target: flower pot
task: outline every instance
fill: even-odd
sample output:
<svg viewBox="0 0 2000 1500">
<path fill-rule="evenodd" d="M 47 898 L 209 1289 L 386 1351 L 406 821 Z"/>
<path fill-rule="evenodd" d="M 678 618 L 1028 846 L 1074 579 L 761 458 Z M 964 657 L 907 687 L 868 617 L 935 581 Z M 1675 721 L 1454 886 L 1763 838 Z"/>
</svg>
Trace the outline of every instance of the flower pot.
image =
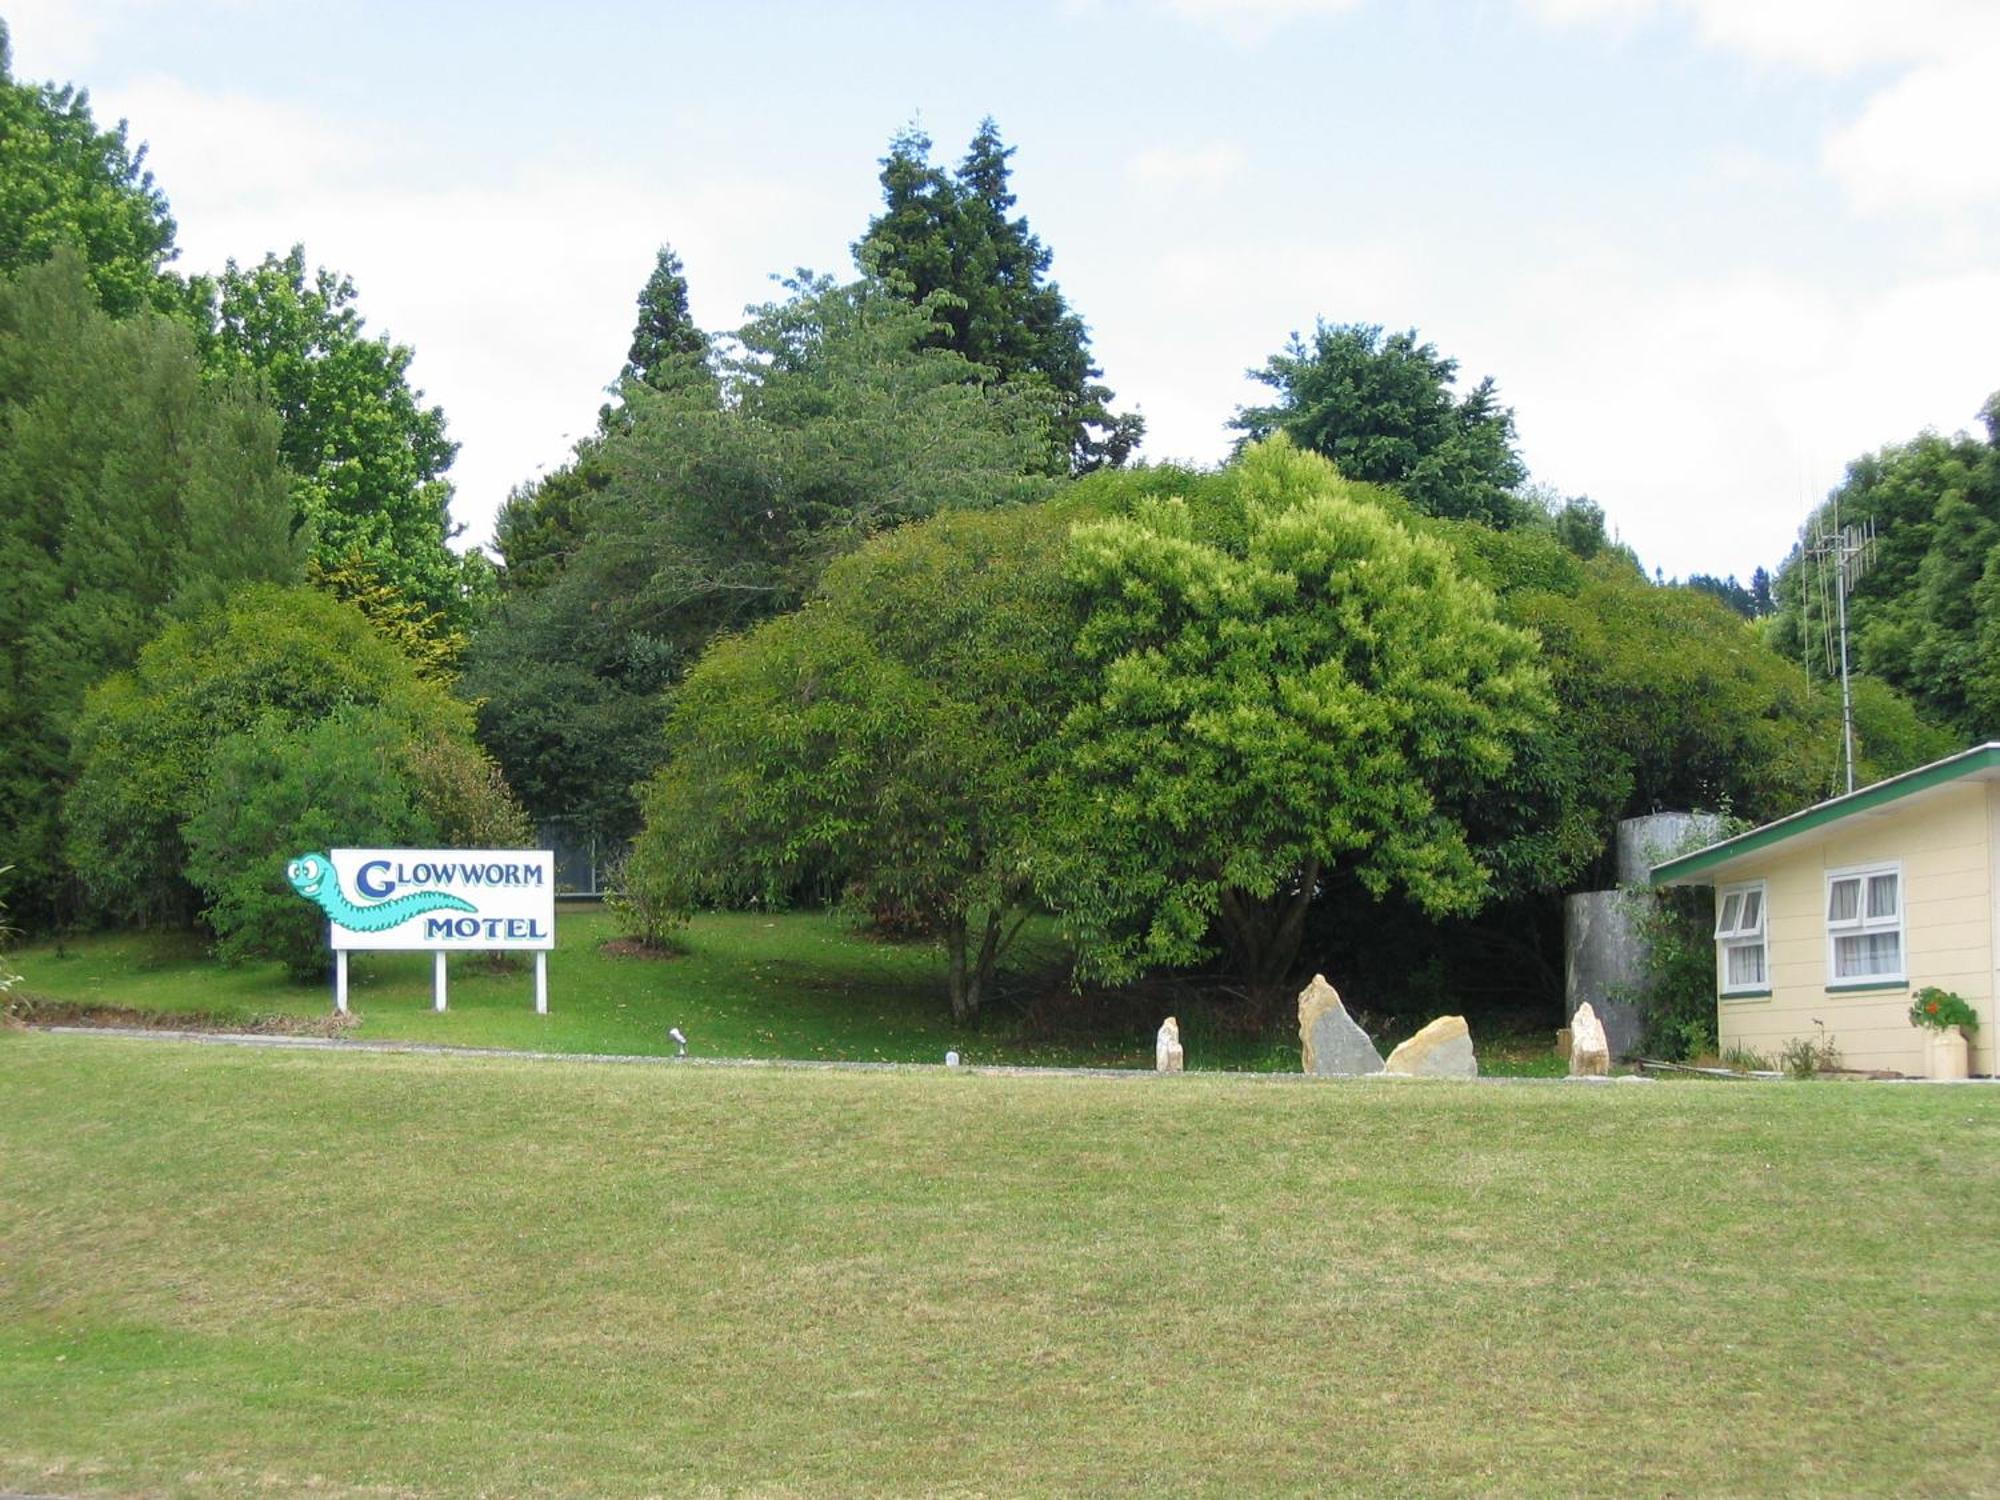
<svg viewBox="0 0 2000 1500">
<path fill-rule="evenodd" d="M 1968 1077 L 1968 1042 L 1957 1026 L 1927 1029 L 1925 1048 L 1925 1076 L 1934 1079 L 1964 1079 Z"/>
</svg>

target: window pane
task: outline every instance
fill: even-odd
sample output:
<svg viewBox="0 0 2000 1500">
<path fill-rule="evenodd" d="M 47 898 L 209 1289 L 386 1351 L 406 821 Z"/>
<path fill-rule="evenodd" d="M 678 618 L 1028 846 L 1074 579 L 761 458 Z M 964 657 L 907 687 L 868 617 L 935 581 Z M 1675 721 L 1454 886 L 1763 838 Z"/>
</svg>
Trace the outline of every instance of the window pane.
<svg viewBox="0 0 2000 1500">
<path fill-rule="evenodd" d="M 1866 978 L 1876 976 L 1901 974 L 1902 968 L 1899 933 L 1890 932 L 1840 936 L 1835 939 L 1835 978 Z"/>
<path fill-rule="evenodd" d="M 1725 897 L 1718 918 L 1716 929 L 1717 935 L 1727 935 L 1735 932 L 1743 900 L 1741 893 L 1732 893 Z"/>
<path fill-rule="evenodd" d="M 1765 950 L 1761 942 L 1729 946 L 1726 950 L 1725 975 L 1726 985 L 1731 988 L 1762 984 L 1765 979 Z"/>
<path fill-rule="evenodd" d="M 1860 881 L 1858 877 L 1847 877 L 1832 882 L 1830 886 L 1828 917 L 1829 922 L 1854 921 L 1859 915 Z"/>
<path fill-rule="evenodd" d="M 1898 910 L 1898 876 L 1892 873 L 1869 876 L 1868 880 L 1867 903 L 1867 917 L 1872 918 L 1895 918 Z"/>
<path fill-rule="evenodd" d="M 1755 934 L 1761 930 L 1762 902 L 1762 890 L 1752 890 L 1744 893 L 1740 930 L 1747 935 Z"/>
</svg>

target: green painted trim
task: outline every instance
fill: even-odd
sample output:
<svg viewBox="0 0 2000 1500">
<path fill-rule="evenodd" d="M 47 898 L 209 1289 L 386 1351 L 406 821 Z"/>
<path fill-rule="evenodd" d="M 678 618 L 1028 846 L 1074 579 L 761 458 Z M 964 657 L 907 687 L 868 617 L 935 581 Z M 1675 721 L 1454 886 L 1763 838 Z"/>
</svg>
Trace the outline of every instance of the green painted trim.
<svg viewBox="0 0 2000 1500">
<path fill-rule="evenodd" d="M 1911 982 L 1905 979 L 1886 981 L 1862 982 L 1839 984 L 1828 984 L 1825 988 L 1825 993 L 1832 994 L 1893 991 L 1909 988 Z"/>
<path fill-rule="evenodd" d="M 1765 999 L 1771 998 L 1773 992 L 1769 989 L 1762 989 L 1719 993 L 1718 1000 L 1725 1003 L 1733 1001 Z"/>
<path fill-rule="evenodd" d="M 1652 867 L 1649 883 L 1655 886 L 1680 883 L 1718 865 L 1770 847 L 1856 814 L 1870 811 L 1913 794 L 1984 772 L 2000 773 L 2000 741 L 1981 746 L 1828 801 L 1729 839 Z"/>
</svg>

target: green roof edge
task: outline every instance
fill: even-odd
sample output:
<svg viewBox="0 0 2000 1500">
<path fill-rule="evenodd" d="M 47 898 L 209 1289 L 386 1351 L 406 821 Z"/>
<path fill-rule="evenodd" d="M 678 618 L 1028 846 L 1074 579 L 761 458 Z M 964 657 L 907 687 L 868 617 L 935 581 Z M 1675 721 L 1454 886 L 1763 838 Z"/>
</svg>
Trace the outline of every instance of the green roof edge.
<svg viewBox="0 0 2000 1500">
<path fill-rule="evenodd" d="M 1988 769 L 2000 770 L 2000 742 L 1990 742 L 1809 808 L 1710 846 L 1651 867 L 1649 884 L 1656 886 L 1683 879 L 1726 862 L 1782 842 L 1857 813 L 1866 812 L 1921 791 Z"/>
</svg>

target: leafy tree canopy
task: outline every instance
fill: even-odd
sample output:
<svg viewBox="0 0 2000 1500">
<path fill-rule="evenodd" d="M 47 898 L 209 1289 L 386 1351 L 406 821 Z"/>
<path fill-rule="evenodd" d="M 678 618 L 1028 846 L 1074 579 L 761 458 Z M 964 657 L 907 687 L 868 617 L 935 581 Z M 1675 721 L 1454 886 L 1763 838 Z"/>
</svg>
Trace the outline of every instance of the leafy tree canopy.
<svg viewBox="0 0 2000 1500">
<path fill-rule="evenodd" d="M 1112 979 L 1204 958 L 1219 933 L 1243 977 L 1265 986 L 1289 975 L 1307 910 L 1322 881 L 1344 868 L 1377 896 L 1395 889 L 1431 912 L 1475 910 L 1492 880 L 1453 809 L 1506 774 L 1521 742 L 1541 728 L 1549 698 L 1531 636 L 1500 623 L 1488 590 L 1462 576 L 1445 544 L 1412 531 L 1325 462 L 1279 437 L 1249 450 L 1205 501 L 1144 500 L 1129 515 L 1078 527 L 1069 572 L 1087 603 L 1077 647 L 1093 682 L 1066 725 L 1053 832 L 1060 850 L 1046 893 L 1079 939 L 1087 968 Z"/>
<path fill-rule="evenodd" d="M 962 1020 L 978 1012 L 1005 944 L 1033 902 L 1039 792 L 1075 671 L 1073 610 L 1062 568 L 1066 534 L 1060 506 L 946 514 L 882 537 L 831 567 L 812 603 L 709 650 L 677 696 L 668 728 L 666 764 L 647 789 L 645 826 L 626 875 L 658 904 L 740 898 L 785 901 L 800 889 L 840 888 L 869 911 L 936 935 L 947 948 L 953 1013 Z"/>
<path fill-rule="evenodd" d="M 1032 232 L 1025 217 L 1010 215 L 1016 201 L 1010 186 L 1012 149 L 1004 144 L 994 121 L 984 120 L 955 173 L 931 163 L 931 138 L 913 126 L 896 134 L 882 163 L 884 206 L 855 247 L 856 262 L 868 273 L 885 278 L 912 300 L 933 306 L 936 321 L 930 340 L 1009 380 L 1044 384 L 1054 395 L 1051 463 L 1057 473 L 1125 463 L 1144 436 L 1141 416 L 1110 411 L 1113 393 L 1098 381 L 1102 372 L 1092 364 L 1087 327 L 1069 307 L 1057 284 L 1045 280 L 1052 254 Z"/>
<path fill-rule="evenodd" d="M 1309 342 L 1294 334 L 1286 349 L 1249 374 L 1278 393 L 1273 405 L 1241 408 L 1233 424 L 1252 442 L 1282 432 L 1302 447 L 1331 459 L 1345 478 L 1395 487 L 1426 514 L 1508 527 L 1527 519 L 1529 508 L 1516 493 L 1528 476 L 1516 449 L 1512 411 L 1500 404 L 1493 379 L 1486 377 L 1461 399 L 1450 390 L 1458 366 L 1410 330 L 1385 336 L 1377 325 L 1328 325 L 1321 322 Z"/>
<path fill-rule="evenodd" d="M 9 750 L 0 759 L 0 828 L 6 829 L 20 915 L 40 925 L 56 913 L 61 887 L 56 809 L 69 775 L 71 726 L 88 687 L 128 665 L 165 621 L 211 607 L 239 583 L 297 579 L 304 555 L 279 454 L 277 419 L 244 381 L 204 381 L 193 337 L 183 324 L 150 311 L 117 321 L 100 310 L 87 265 L 75 247 L 63 246 L 49 259 L 0 284 L 0 590 L 0 723 L 5 723 Z"/>
<path fill-rule="evenodd" d="M 663 695 L 715 637 L 798 606 L 829 563 L 879 533 L 945 509 L 980 508 L 1036 497 L 1048 484 L 1035 478 L 1048 409 L 1040 392 L 989 379 L 954 352 L 933 346 L 934 315 L 869 280 L 845 286 L 801 273 L 784 301 L 757 308 L 715 370 L 693 366 L 660 389 L 630 384 L 620 423 L 592 443 L 586 461 L 602 487 L 580 477 L 575 487 L 587 525 L 538 589 L 512 592 L 473 647 L 466 690 L 480 699 L 481 735 L 538 815 L 587 814 L 604 834 L 625 835 L 638 825 L 632 788 L 658 764 Z"/>
<path fill-rule="evenodd" d="M 1873 565 L 1861 576 L 1848 605 L 1853 662 L 1910 696 L 1927 714 L 1952 727 L 1964 742 L 2000 738 L 2000 393 L 1982 409 L 1985 435 L 1927 433 L 1852 462 L 1842 485 L 1809 519 L 1808 529 L 1826 529 L 1872 522 L 1877 531 Z M 1825 678 L 1838 662 L 1833 640 L 1833 564 L 1813 562 L 1796 548 L 1778 574 L 1775 644 Z"/>
<path fill-rule="evenodd" d="M 444 477 L 457 448 L 446 436 L 444 414 L 407 383 L 412 351 L 385 336 L 367 337 L 351 280 L 323 268 L 308 273 L 303 246 L 282 257 L 270 255 L 253 268 L 229 262 L 219 282 L 207 350 L 212 368 L 263 379 L 282 419 L 281 450 L 296 479 L 295 503 L 314 531 L 316 560 L 327 569 L 353 565 L 356 558 L 442 630 L 467 624 L 463 565 L 448 547 L 450 487 Z"/>
<path fill-rule="evenodd" d="M 70 85 L 28 84 L 13 78 L 6 23 L 0 20 L 0 276 L 47 260 L 62 243 L 77 246 L 98 304 L 115 316 L 126 316 L 145 308 L 172 309 L 180 304 L 184 290 L 165 270 L 175 256 L 175 226 L 165 197 L 144 165 L 145 147 L 131 148 L 124 123 L 101 131 L 92 116 L 88 94 Z"/>
<path fill-rule="evenodd" d="M 225 605 L 168 625 L 140 654 L 133 670 L 112 675 L 89 693 L 77 730 L 78 778 L 65 803 L 71 861 L 106 915 L 153 921 L 185 921 L 201 906 L 188 881 L 187 825 L 210 804 L 212 759 L 224 742 L 268 722 L 271 734 L 302 732 L 343 710 L 369 715 L 386 725 L 400 746 L 469 745 L 470 713 L 439 684 L 421 677 L 410 659 L 357 609 L 316 589 L 257 585 L 238 590 Z"/>
</svg>

